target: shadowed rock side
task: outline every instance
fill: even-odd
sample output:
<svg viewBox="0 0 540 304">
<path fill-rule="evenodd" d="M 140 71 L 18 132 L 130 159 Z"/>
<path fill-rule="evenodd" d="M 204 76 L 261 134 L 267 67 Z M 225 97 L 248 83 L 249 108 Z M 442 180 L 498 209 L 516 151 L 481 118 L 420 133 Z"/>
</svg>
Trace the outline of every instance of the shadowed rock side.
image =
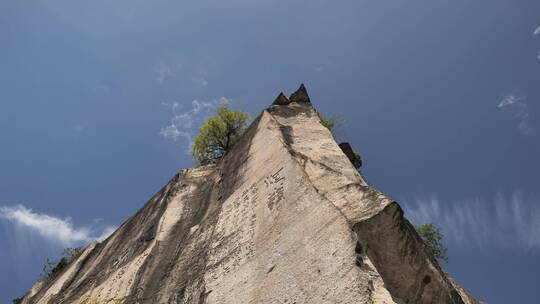
<svg viewBox="0 0 540 304">
<path fill-rule="evenodd" d="M 426 251 L 414 229 L 404 217 L 399 205 L 369 186 L 337 145 L 329 131 L 321 125 L 304 86 L 288 98 L 281 94 L 272 105 L 255 120 L 241 139 L 219 164 L 181 171 L 140 210 L 105 241 L 92 244 L 60 274 L 49 282 L 36 284 L 24 298 L 23 303 L 347 303 L 478 303 L 453 282 Z"/>
</svg>

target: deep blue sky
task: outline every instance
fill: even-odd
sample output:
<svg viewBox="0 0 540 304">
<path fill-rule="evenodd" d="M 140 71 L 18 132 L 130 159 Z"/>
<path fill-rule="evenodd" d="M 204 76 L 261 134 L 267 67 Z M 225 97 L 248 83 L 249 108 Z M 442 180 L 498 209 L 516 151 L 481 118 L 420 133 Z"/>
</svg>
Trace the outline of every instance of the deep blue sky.
<svg viewBox="0 0 540 304">
<path fill-rule="evenodd" d="M 78 245 L 101 235 L 130 216 L 179 169 L 194 165 L 188 151 L 189 139 L 199 124 L 223 99 L 257 116 L 282 89 L 289 93 L 304 81 L 315 105 L 321 112 L 339 114 L 343 122 L 338 132 L 339 139 L 351 142 L 361 152 L 364 162 L 363 172 L 370 183 L 402 203 L 408 217 L 416 223 L 433 222 L 444 228 L 449 254 L 448 272 L 469 291 L 490 303 L 537 303 L 540 296 L 540 160 L 540 28 L 540 0 L 370 1 L 312 1 L 235 0 L 227 1 L 97 0 L 91 1 L 10 0 L 0 2 L 0 303 L 6 303 L 25 292 L 38 277 L 46 257 L 55 257 L 63 247 Z"/>
</svg>

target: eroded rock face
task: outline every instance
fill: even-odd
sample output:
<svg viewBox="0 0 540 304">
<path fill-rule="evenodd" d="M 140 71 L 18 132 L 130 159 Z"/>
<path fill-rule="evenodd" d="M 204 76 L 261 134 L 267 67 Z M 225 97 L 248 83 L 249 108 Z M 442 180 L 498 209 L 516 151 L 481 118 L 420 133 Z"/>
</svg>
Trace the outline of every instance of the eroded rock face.
<svg viewBox="0 0 540 304">
<path fill-rule="evenodd" d="M 368 185 L 336 143 L 328 130 L 321 125 L 304 86 L 289 98 L 282 95 L 256 119 L 243 137 L 218 165 L 182 170 L 139 211 L 105 241 L 92 244 L 58 276 L 50 282 L 36 284 L 24 298 L 23 303 L 320 303 L 479 303 L 458 287 L 426 252 L 415 230 L 405 218 L 398 204 Z"/>
</svg>

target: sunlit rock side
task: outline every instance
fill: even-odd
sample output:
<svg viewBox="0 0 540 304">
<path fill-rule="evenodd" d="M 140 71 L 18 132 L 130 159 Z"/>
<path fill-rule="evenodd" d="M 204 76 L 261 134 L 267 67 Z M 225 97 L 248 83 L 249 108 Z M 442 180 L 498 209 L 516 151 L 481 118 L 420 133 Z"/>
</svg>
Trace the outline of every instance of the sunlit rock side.
<svg viewBox="0 0 540 304">
<path fill-rule="evenodd" d="M 255 120 L 241 139 L 218 165 L 182 170 L 141 209 L 105 241 L 92 244 L 60 274 L 50 282 L 36 284 L 24 298 L 23 303 L 328 303 L 479 303 L 454 283 L 425 250 L 420 239 L 397 203 L 369 186 L 335 142 L 330 132 L 321 123 L 303 84 L 289 99 L 283 94 Z"/>
</svg>

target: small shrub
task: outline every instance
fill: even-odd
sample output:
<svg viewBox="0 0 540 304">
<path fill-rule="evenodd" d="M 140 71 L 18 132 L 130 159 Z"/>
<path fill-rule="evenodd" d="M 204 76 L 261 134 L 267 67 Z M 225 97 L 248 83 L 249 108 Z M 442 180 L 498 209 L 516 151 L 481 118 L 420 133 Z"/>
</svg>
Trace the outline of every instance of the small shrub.
<svg viewBox="0 0 540 304">
<path fill-rule="evenodd" d="M 355 150 L 353 153 L 354 153 L 354 156 L 352 160 L 351 161 L 356 169 L 359 170 L 361 168 L 362 164 L 362 160 L 358 151 Z"/>
<path fill-rule="evenodd" d="M 61 258 L 57 261 L 52 260 L 48 258 L 46 263 L 43 268 L 41 276 L 41 280 L 48 281 L 56 277 L 68 264 L 82 252 L 82 248 L 66 248 L 62 253 Z"/>
<path fill-rule="evenodd" d="M 337 117 L 334 115 L 325 116 L 319 113 L 320 123 L 325 127 L 332 132 L 332 131 L 336 125 Z"/>
<path fill-rule="evenodd" d="M 18 304 L 22 303 L 23 297 L 19 297 L 21 298 L 16 298 L 12 300 L 12 303 L 14 304 Z"/>
<path fill-rule="evenodd" d="M 331 114 L 327 115 L 319 113 L 318 114 L 319 120 L 322 125 L 329 130 L 333 137 L 337 140 L 342 137 L 343 125 L 344 127 L 345 122 L 344 118 L 341 115 L 337 114 Z"/>
<path fill-rule="evenodd" d="M 436 259 L 441 260 L 446 262 L 448 261 L 447 248 L 442 244 L 443 234 L 439 228 L 432 224 L 426 224 L 419 226 L 415 226 L 417 232 L 424 242 L 428 250 Z"/>
</svg>

